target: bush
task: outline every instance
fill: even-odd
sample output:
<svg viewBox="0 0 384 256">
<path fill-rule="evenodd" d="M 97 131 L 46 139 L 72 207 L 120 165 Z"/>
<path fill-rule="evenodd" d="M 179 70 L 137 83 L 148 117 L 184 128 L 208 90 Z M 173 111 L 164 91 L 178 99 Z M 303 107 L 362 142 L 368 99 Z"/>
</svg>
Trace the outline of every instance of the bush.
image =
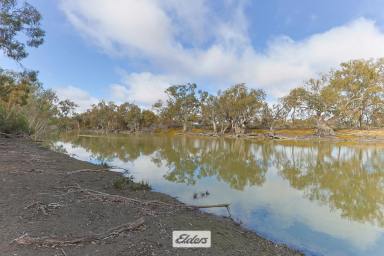
<svg viewBox="0 0 384 256">
<path fill-rule="evenodd" d="M 134 182 L 132 176 L 128 177 L 121 177 L 114 180 L 113 185 L 115 189 L 123 190 L 124 189 L 129 189 L 135 191 L 145 190 L 146 191 L 151 190 L 151 186 L 146 182 L 142 181 L 138 183 Z"/>
<path fill-rule="evenodd" d="M 29 132 L 28 122 L 26 118 L 23 114 L 15 112 L 9 113 L 11 114 L 7 113 L 0 105 L 0 132 L 11 134 L 19 134 L 23 133 L 24 134 L 28 134 Z"/>
</svg>

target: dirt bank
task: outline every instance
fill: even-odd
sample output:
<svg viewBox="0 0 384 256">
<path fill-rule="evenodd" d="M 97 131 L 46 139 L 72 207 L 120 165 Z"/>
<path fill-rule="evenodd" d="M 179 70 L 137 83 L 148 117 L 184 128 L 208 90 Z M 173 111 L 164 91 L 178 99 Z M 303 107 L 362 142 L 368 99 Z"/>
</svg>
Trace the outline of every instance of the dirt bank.
<svg viewBox="0 0 384 256">
<path fill-rule="evenodd" d="M 169 196 L 157 192 L 121 190 L 115 188 L 112 181 L 119 177 L 119 173 L 87 171 L 73 172 L 84 169 L 94 169 L 101 168 L 49 150 L 32 142 L 22 139 L 12 139 L 0 138 L 0 255 L 60 255 L 64 256 L 85 255 L 99 256 L 130 255 L 299 255 L 301 254 L 283 245 L 275 244 L 243 229 L 227 219 L 203 213 L 197 210 L 189 209 Z M 173 230 L 212 230 L 212 249 L 172 249 L 171 235 Z"/>
</svg>

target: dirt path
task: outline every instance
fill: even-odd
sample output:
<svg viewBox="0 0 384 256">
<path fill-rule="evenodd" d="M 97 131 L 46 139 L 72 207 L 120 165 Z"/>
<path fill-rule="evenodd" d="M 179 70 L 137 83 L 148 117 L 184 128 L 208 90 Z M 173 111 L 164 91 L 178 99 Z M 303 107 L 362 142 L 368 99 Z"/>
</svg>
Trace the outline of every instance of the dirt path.
<svg viewBox="0 0 384 256">
<path fill-rule="evenodd" d="M 79 256 L 90 255 L 94 256 L 137 255 L 299 255 L 299 253 L 282 245 L 276 244 L 244 230 L 228 219 L 213 216 L 196 210 L 188 209 L 174 199 L 161 193 L 144 191 L 116 190 L 112 184 L 119 174 L 108 172 L 77 172 L 69 174 L 69 172 L 81 169 L 95 169 L 99 167 L 51 151 L 27 140 L 0 138 L 0 255 Z M 171 237 L 173 230 L 212 230 L 212 247 L 208 249 L 173 249 Z"/>
</svg>

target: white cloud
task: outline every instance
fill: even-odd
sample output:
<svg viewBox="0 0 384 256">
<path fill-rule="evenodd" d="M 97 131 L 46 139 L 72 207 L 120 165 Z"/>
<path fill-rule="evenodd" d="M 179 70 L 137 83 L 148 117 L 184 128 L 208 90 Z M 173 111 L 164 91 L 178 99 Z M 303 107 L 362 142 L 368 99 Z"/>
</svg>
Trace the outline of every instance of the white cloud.
<svg viewBox="0 0 384 256">
<path fill-rule="evenodd" d="M 244 82 L 253 87 L 263 88 L 273 96 L 281 96 L 291 88 L 309 78 L 336 66 L 341 62 L 357 58 L 371 58 L 384 56 L 384 34 L 373 21 L 362 18 L 297 41 L 292 40 L 289 36 L 283 35 L 270 42 L 263 52 L 257 51 L 253 46 L 248 31 L 248 25 L 244 10 L 247 1 L 224 1 L 224 17 L 219 17 L 206 0 L 192 1 L 158 0 L 115 0 L 112 5 L 108 0 L 67 0 L 61 2 L 65 14 L 76 29 L 96 42 L 98 46 L 109 53 L 129 58 L 129 60 L 145 60 L 148 72 L 156 71 L 155 77 L 189 77 L 196 81 L 206 81 L 218 88 L 227 86 L 234 83 Z M 113 86 L 116 91 L 124 94 L 138 92 L 131 97 L 143 95 L 139 86 L 129 85 L 126 90 L 120 86 Z M 163 90 L 162 86 L 154 86 L 153 89 Z M 141 97 L 138 101 L 146 102 L 148 100 Z"/>
<path fill-rule="evenodd" d="M 60 100 L 70 99 L 78 105 L 77 112 L 83 112 L 90 108 L 91 104 L 96 104 L 100 101 L 96 98 L 90 95 L 85 91 L 77 87 L 71 86 L 62 86 L 64 87 L 59 87 L 54 89 L 56 92 L 59 99 Z"/>
<path fill-rule="evenodd" d="M 169 86 L 176 83 L 177 79 L 171 77 L 159 75 L 155 75 L 151 73 L 147 72 L 141 73 L 133 73 L 125 75 L 123 81 L 119 84 L 114 84 L 110 86 L 113 98 L 123 102 L 133 102 L 141 106 L 147 107 L 152 105 L 154 103 L 159 99 L 164 100 L 166 99 L 166 95 L 164 92 Z"/>
</svg>

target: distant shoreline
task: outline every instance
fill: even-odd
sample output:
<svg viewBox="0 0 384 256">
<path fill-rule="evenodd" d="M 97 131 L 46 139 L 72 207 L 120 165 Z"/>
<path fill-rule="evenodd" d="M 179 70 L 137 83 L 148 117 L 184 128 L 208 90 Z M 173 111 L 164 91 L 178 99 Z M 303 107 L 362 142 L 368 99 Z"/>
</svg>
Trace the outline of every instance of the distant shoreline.
<svg viewBox="0 0 384 256">
<path fill-rule="evenodd" d="M 217 138 L 238 138 L 259 141 L 266 141 L 270 140 L 283 141 L 319 141 L 342 142 L 351 142 L 374 143 L 384 143 L 384 129 L 372 129 L 368 130 L 348 129 L 335 130 L 336 136 L 328 136 L 322 137 L 315 135 L 315 129 L 275 129 L 272 135 L 268 129 L 253 129 L 246 133 L 237 135 L 232 133 L 216 134 L 208 130 L 196 129 L 186 132 L 182 132 L 182 129 L 172 128 L 172 129 L 157 131 L 154 132 L 140 131 L 134 133 L 120 132 L 115 132 L 103 133 L 99 131 L 91 130 L 71 131 L 79 135 L 85 137 L 90 136 L 95 137 L 93 136 L 127 135 L 142 134 L 165 135 L 174 135 L 197 136 Z"/>
</svg>

